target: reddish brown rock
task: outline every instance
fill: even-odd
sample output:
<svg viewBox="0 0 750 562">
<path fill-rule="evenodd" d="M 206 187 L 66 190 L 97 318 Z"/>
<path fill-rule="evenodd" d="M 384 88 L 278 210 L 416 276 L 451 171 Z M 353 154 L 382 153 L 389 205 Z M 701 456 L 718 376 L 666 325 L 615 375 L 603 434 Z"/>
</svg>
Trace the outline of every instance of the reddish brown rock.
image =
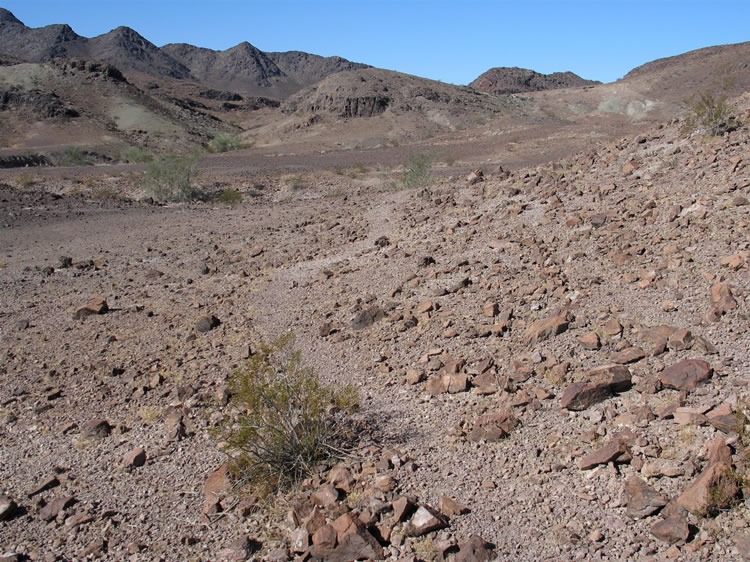
<svg viewBox="0 0 750 562">
<path fill-rule="evenodd" d="M 125 468 L 133 468 L 140 467 L 144 465 L 146 461 L 146 452 L 143 448 L 139 447 L 134 449 L 133 449 L 124 455 L 122 463 Z"/>
<path fill-rule="evenodd" d="M 538 321 L 531 325 L 526 331 L 524 335 L 524 342 L 528 345 L 532 345 L 564 332 L 568 329 L 568 322 L 565 315 L 558 315 Z"/>
<path fill-rule="evenodd" d="M 633 519 L 640 519 L 646 517 L 655 513 L 667 504 L 667 499 L 650 486 L 642 479 L 636 476 L 628 478 L 625 484 L 624 495 L 626 503 L 626 514 Z"/>
<path fill-rule="evenodd" d="M 319 528 L 312 536 L 312 544 L 314 548 L 314 552 L 318 557 L 331 552 L 337 543 L 337 532 L 332 526 L 327 524 Z"/>
<path fill-rule="evenodd" d="M 658 539 L 670 544 L 687 541 L 690 533 L 688 525 L 684 518 L 678 516 L 674 516 L 658 522 L 651 529 L 651 533 Z"/>
<path fill-rule="evenodd" d="M 597 333 L 593 331 L 586 334 L 578 339 L 578 342 L 586 349 L 593 350 L 598 350 L 601 346 L 600 339 Z"/>
<path fill-rule="evenodd" d="M 694 339 L 691 331 L 686 329 L 678 329 L 668 338 L 668 345 L 670 349 L 677 351 L 689 349 L 693 344 Z"/>
<path fill-rule="evenodd" d="M 394 520 L 400 522 L 405 521 L 414 511 L 416 507 L 416 503 L 412 500 L 404 496 L 401 496 L 394 501 L 392 505 Z"/>
<path fill-rule="evenodd" d="M 494 546 L 477 535 L 472 535 L 465 543 L 461 544 L 459 551 L 456 555 L 455 562 L 488 562 L 495 559 Z"/>
<path fill-rule="evenodd" d="M 708 362 L 696 359 L 690 359 L 681 361 L 665 369 L 660 375 L 659 379 L 664 387 L 687 391 L 695 389 L 699 383 L 709 378 L 713 372 Z"/>
<path fill-rule="evenodd" d="M 74 313 L 73 318 L 77 320 L 84 319 L 89 316 L 105 314 L 109 310 L 107 302 L 104 297 L 99 296 L 93 298 L 86 304 L 76 309 Z"/>
<path fill-rule="evenodd" d="M 737 308 L 737 303 L 728 285 L 719 283 L 712 286 L 710 292 L 710 297 L 712 308 L 717 314 L 724 314 Z"/>
<path fill-rule="evenodd" d="M 439 506 L 440 512 L 449 517 L 460 515 L 464 514 L 469 512 L 469 509 L 465 506 L 459 503 L 453 499 L 447 496 L 443 496 L 440 498 L 440 502 Z"/>
<path fill-rule="evenodd" d="M 310 501 L 313 505 L 317 505 L 326 508 L 335 505 L 339 498 L 339 491 L 331 484 L 326 484 L 317 489 L 310 497 Z"/>
<path fill-rule="evenodd" d="M 56 518 L 58 514 L 76 503 L 76 500 L 71 496 L 58 496 L 48 503 L 40 510 L 39 515 L 40 518 L 45 521 L 50 521 Z"/>
<path fill-rule="evenodd" d="M 583 410 L 612 396 L 614 392 L 622 392 L 628 390 L 632 385 L 631 373 L 627 367 L 620 365 L 607 365 L 588 371 L 584 376 L 584 380 L 568 386 L 561 397 L 561 407 L 570 410 Z"/>
<path fill-rule="evenodd" d="M 102 438 L 107 436 L 110 434 L 112 427 L 105 418 L 96 418 L 85 423 L 82 430 L 83 434 L 88 437 Z"/>
<path fill-rule="evenodd" d="M 710 515 L 725 507 L 729 506 L 739 491 L 736 478 L 732 471 L 731 466 L 724 462 L 715 462 L 704 469 L 677 499 L 677 503 L 685 509 L 698 516 Z"/>
<path fill-rule="evenodd" d="M 626 444 L 619 440 L 614 440 L 592 452 L 580 459 L 578 463 L 579 467 L 583 470 L 589 469 L 601 464 L 605 464 L 609 462 L 629 462 L 632 458 L 630 451 Z"/>
<path fill-rule="evenodd" d="M 628 364 L 636 362 L 646 357 L 646 354 L 643 349 L 636 347 L 630 347 L 611 355 L 610 359 L 612 363 L 621 364 Z"/>
<path fill-rule="evenodd" d="M 328 482 L 336 488 L 348 493 L 353 487 L 356 482 L 356 480 L 351 471 L 346 467 L 342 465 L 338 465 L 331 470 L 328 475 Z"/>
</svg>

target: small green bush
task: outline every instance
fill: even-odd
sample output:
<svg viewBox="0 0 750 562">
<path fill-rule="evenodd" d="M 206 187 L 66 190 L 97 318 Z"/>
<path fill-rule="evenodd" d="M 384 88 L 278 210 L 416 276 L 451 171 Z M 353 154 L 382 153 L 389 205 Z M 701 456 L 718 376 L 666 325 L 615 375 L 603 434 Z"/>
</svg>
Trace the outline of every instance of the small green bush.
<svg viewBox="0 0 750 562">
<path fill-rule="evenodd" d="M 402 177 L 402 183 L 405 188 L 423 187 L 432 181 L 432 177 L 430 171 L 432 165 L 433 159 L 431 155 L 424 153 L 414 153 L 409 156 Z"/>
<path fill-rule="evenodd" d="M 142 163 L 147 163 L 153 161 L 153 155 L 150 151 L 137 147 L 127 147 L 120 152 L 119 156 L 119 160 L 127 162 Z"/>
<path fill-rule="evenodd" d="M 228 205 L 233 206 L 241 202 L 242 198 L 242 194 L 238 190 L 231 188 L 221 190 L 218 194 L 217 199 L 221 202 Z"/>
<path fill-rule="evenodd" d="M 77 166 L 92 165 L 88 153 L 79 147 L 75 146 L 69 146 L 57 158 L 57 165 L 62 166 Z"/>
<path fill-rule="evenodd" d="M 161 201 L 183 201 L 198 200 L 203 198 L 203 192 L 192 183 L 196 172 L 197 160 L 197 155 L 169 155 L 157 158 L 150 163 L 146 172 L 146 191 L 154 198 Z"/>
<path fill-rule="evenodd" d="M 731 106 L 728 102 L 727 95 L 723 93 L 717 94 L 709 90 L 690 96 L 686 102 L 689 109 L 689 113 L 682 131 L 688 134 L 699 128 L 704 129 L 709 135 L 719 136 L 737 128 L 736 117 Z"/>
<path fill-rule="evenodd" d="M 238 137 L 227 134 L 219 134 L 208 143 L 207 148 L 208 151 L 214 153 L 220 153 L 242 149 L 246 147 L 246 146 Z"/>
<path fill-rule="evenodd" d="M 230 405 L 240 412 L 239 419 L 225 428 L 225 438 L 234 457 L 236 474 L 258 494 L 268 494 L 296 483 L 310 474 L 313 467 L 342 453 L 344 421 L 357 404 L 356 390 L 348 386 L 337 390 L 322 384 L 313 371 L 302 364 L 300 351 L 291 351 L 294 336 L 288 335 L 269 345 L 264 345 L 252 357 L 244 368 L 234 372 L 229 380 Z"/>
</svg>

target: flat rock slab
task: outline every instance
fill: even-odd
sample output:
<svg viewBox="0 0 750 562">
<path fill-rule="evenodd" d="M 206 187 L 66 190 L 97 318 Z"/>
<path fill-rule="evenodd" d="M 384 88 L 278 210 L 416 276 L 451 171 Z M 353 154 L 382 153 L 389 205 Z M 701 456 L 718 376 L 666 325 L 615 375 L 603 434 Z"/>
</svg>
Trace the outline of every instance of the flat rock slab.
<svg viewBox="0 0 750 562">
<path fill-rule="evenodd" d="M 609 462 L 629 462 L 632 458 L 631 454 L 626 444 L 619 440 L 615 440 L 592 452 L 580 459 L 579 463 L 579 467 L 583 470 L 589 469 L 601 464 L 605 464 Z"/>
<path fill-rule="evenodd" d="M 622 365 L 607 365 L 588 371 L 584 376 L 584 380 L 568 386 L 561 397 L 561 407 L 570 410 L 584 410 L 612 396 L 614 392 L 622 392 L 628 390 L 632 385 L 632 378 L 629 369 Z"/>
<path fill-rule="evenodd" d="M 665 369 L 661 374 L 659 379 L 663 386 L 669 388 L 688 391 L 696 388 L 699 383 L 709 378 L 712 373 L 712 369 L 708 362 L 698 359 L 683 360 Z"/>
<path fill-rule="evenodd" d="M 524 335 L 524 342 L 528 345 L 532 345 L 564 332 L 568 329 L 568 322 L 565 315 L 559 315 L 538 321 L 531 325 L 526 331 Z"/>
</svg>

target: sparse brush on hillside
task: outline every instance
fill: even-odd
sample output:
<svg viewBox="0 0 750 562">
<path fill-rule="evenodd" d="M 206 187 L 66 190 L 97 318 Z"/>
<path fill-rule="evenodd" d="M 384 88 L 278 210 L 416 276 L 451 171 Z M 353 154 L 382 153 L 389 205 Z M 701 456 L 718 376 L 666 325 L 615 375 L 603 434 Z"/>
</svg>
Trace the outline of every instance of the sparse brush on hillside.
<svg viewBox="0 0 750 562">
<path fill-rule="evenodd" d="M 287 335 L 268 345 L 262 345 L 244 367 L 234 372 L 229 378 L 230 405 L 240 412 L 238 418 L 227 423 L 224 436 L 234 457 L 236 474 L 258 494 L 267 494 L 296 483 L 309 474 L 315 465 L 342 454 L 343 430 L 347 416 L 357 405 L 356 390 L 348 386 L 338 389 L 323 385 L 311 369 L 302 364 L 300 351 L 292 351 L 293 336 Z"/>
<path fill-rule="evenodd" d="M 88 153 L 79 147 L 75 146 L 70 146 L 64 150 L 62 154 L 58 155 L 55 159 L 58 166 L 78 166 L 91 165 L 92 163 Z"/>
<path fill-rule="evenodd" d="M 247 144 L 242 142 L 238 137 L 227 134 L 219 134 L 208 143 L 207 148 L 208 151 L 214 153 L 220 153 L 242 149 L 247 147 Z"/>
<path fill-rule="evenodd" d="M 195 154 L 181 156 L 171 155 L 159 157 L 150 163 L 147 170 L 145 187 L 147 192 L 156 199 L 162 201 L 183 201 L 198 200 L 203 198 L 203 191 L 193 184 L 198 159 Z"/>
<path fill-rule="evenodd" d="M 711 136 L 719 136 L 737 129 L 741 125 L 728 101 L 728 94 L 734 81 L 734 77 L 725 73 L 722 79 L 717 80 L 714 87 L 694 94 L 684 101 L 689 110 L 683 129 L 683 134 L 689 134 L 698 129 L 702 129 Z"/>
<path fill-rule="evenodd" d="M 120 151 L 119 160 L 127 162 L 141 163 L 145 163 L 153 161 L 153 155 L 150 151 L 136 147 L 128 147 Z"/>
<path fill-rule="evenodd" d="M 422 187 L 431 182 L 433 178 L 430 174 L 430 170 L 432 166 L 433 160 L 432 156 L 426 153 L 412 153 L 409 157 L 402 176 L 402 185 L 406 188 Z"/>
</svg>

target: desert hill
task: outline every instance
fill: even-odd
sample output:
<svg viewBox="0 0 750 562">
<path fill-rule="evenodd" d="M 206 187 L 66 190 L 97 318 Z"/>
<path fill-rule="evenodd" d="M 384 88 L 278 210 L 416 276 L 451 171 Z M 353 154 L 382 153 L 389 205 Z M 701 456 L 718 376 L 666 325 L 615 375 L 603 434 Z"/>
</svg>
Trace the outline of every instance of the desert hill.
<svg viewBox="0 0 750 562">
<path fill-rule="evenodd" d="M 491 93 L 496 95 L 548 90 L 552 89 L 569 88 L 600 84 L 601 82 L 584 79 L 571 72 L 557 72 L 549 74 L 542 74 L 531 70 L 519 68 L 496 67 L 485 72 L 468 85 L 484 93 Z"/>
<path fill-rule="evenodd" d="M 191 80 L 213 89 L 226 89 L 252 96 L 268 96 L 282 99 L 334 72 L 367 67 L 338 57 L 323 57 L 301 52 L 277 53 L 264 53 L 246 42 L 224 51 L 216 51 L 185 44 L 170 44 L 159 48 L 132 29 L 121 26 L 105 34 L 91 38 L 79 36 L 68 25 L 56 24 L 38 28 L 28 28 L 8 10 L 0 8 L 0 53 L 9 53 L 28 62 L 46 62 L 55 58 L 87 58 L 115 65 L 124 73 L 139 72 L 158 78 Z"/>
</svg>

